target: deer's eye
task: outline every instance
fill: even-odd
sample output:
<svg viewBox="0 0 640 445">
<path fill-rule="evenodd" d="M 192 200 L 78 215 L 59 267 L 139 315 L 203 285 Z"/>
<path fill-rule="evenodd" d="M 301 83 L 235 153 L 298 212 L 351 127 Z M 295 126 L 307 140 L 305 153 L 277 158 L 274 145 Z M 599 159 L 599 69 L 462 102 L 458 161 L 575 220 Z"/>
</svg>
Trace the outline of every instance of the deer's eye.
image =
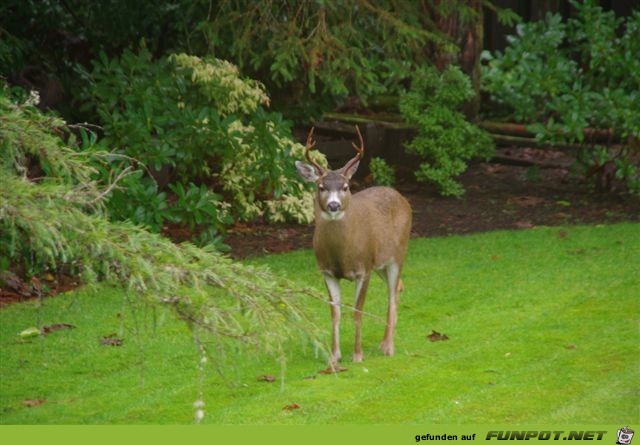
<svg viewBox="0 0 640 445">
<path fill-rule="evenodd" d="M 346 183 L 343 187 L 343 191 L 345 192 L 349 190 L 349 185 L 347 184 Z"/>
<path fill-rule="evenodd" d="M 318 187 L 319 191 L 325 191 L 326 189 L 324 185 L 322 184 L 318 184 Z"/>
</svg>

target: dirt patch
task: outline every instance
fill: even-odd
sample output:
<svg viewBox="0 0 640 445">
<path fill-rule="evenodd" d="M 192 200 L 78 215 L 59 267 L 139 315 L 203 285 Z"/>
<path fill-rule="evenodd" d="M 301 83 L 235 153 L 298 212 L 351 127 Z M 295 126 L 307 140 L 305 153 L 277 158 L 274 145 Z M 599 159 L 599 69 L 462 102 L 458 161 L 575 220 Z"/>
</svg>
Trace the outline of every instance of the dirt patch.
<svg viewBox="0 0 640 445">
<path fill-rule="evenodd" d="M 625 195 L 593 192 L 584 182 L 571 176 L 564 161 L 556 168 L 549 165 L 549 158 L 558 163 L 560 157 L 546 153 L 544 163 L 541 167 L 483 163 L 474 164 L 459 178 L 467 191 L 462 198 L 442 197 L 430 186 L 417 183 L 408 177 L 398 183 L 397 188 L 411 203 L 414 213 L 412 236 L 417 237 L 475 233 L 503 229 L 525 229 L 540 225 L 550 226 L 577 224 L 612 223 L 626 221 L 640 221 L 640 200 Z M 231 257 L 238 258 L 283 252 L 301 248 L 311 248 L 313 231 L 313 226 L 288 225 L 270 225 L 262 223 L 241 225 L 229 234 L 225 241 L 232 247 Z"/>
<path fill-rule="evenodd" d="M 9 304 L 35 299 L 41 297 L 48 297 L 57 295 L 74 289 L 81 285 L 79 277 L 74 276 L 64 273 L 55 274 L 50 272 L 46 272 L 27 281 L 20 277 L 24 274 L 18 274 L 8 271 L 3 271 L 0 275 L 0 308 Z"/>
</svg>

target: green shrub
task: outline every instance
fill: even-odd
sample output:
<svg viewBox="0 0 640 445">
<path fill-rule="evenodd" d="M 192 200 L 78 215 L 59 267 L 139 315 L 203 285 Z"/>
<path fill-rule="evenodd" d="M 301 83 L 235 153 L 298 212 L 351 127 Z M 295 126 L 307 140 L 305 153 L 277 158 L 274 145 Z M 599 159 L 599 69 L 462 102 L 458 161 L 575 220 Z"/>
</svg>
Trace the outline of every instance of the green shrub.
<svg viewBox="0 0 640 445">
<path fill-rule="evenodd" d="M 475 157 L 490 157 L 493 152 L 493 143 L 489 135 L 467 120 L 459 110 L 463 103 L 475 95 L 469 79 L 458 67 L 450 65 L 441 73 L 433 67 L 423 67 L 415 73 L 410 90 L 401 96 L 399 104 L 400 110 L 406 121 L 418 127 L 418 134 L 406 147 L 409 152 L 420 155 L 423 159 L 415 174 L 419 181 L 427 181 L 436 184 L 443 195 L 459 196 L 464 193 L 464 188 L 453 178 L 466 170 L 467 161 Z"/>
<path fill-rule="evenodd" d="M 95 108 L 104 131 L 103 144 L 119 148 L 119 152 L 143 164 L 136 176 L 129 176 L 123 183 L 123 189 L 114 191 L 110 204 L 114 216 L 147 225 L 157 231 L 166 220 L 200 229 L 205 242 L 219 241 L 218 233 L 236 219 L 245 220 L 261 217 L 274 221 L 309 222 L 312 217 L 312 191 L 297 178 L 292 160 L 303 156 L 304 148 L 291 140 L 290 127 L 278 114 L 264 111 L 270 100 L 260 82 L 241 78 L 237 68 L 228 62 L 215 59 L 202 59 L 184 54 L 153 60 L 149 51 L 144 47 L 137 54 L 127 49 L 120 58 L 109 59 L 102 53 L 91 73 L 85 73 L 90 85 L 84 94 L 87 108 Z M 119 170 L 129 166 L 133 161 L 118 159 Z"/>
<path fill-rule="evenodd" d="M 158 186 L 154 179 L 145 174 L 144 169 L 138 169 L 119 181 L 119 187 L 111 192 L 109 200 L 107 204 L 110 216 L 113 220 L 128 220 L 145 226 L 152 231 L 159 232 L 166 220 L 170 219 L 170 212 L 166 193 L 158 190 Z M 106 177 L 109 170 L 113 171 L 119 168 L 121 173 L 131 162 L 114 160 L 110 163 L 108 168 L 102 169 L 102 178 Z"/>
<path fill-rule="evenodd" d="M 483 88 L 490 93 L 493 100 L 510 111 L 517 120 L 526 123 L 540 141 L 556 144 L 582 144 L 582 149 L 579 158 L 583 170 L 592 172 L 612 163 L 615 167 L 615 176 L 626 183 L 630 190 L 640 193 L 640 181 L 637 164 L 640 129 L 640 37 L 640 11 L 635 11 L 625 19 L 618 18 L 612 11 L 605 11 L 593 1 L 571 1 L 578 14 L 564 23 L 560 15 L 549 13 L 543 21 L 522 24 L 517 27 L 517 35 L 509 37 L 509 45 L 503 53 L 484 53 Z M 624 145 L 620 150 L 614 150 L 602 143 L 594 143 L 583 130 L 590 128 L 611 129 Z"/>
<path fill-rule="evenodd" d="M 375 157 L 371 159 L 369 166 L 373 179 L 374 184 L 384 186 L 393 186 L 395 183 L 395 173 L 393 168 L 387 164 L 385 160 L 381 158 Z"/>
<path fill-rule="evenodd" d="M 503 54 L 497 54 L 494 59 L 488 52 L 483 52 L 483 58 L 491 61 L 484 69 L 482 80 L 483 88 L 492 93 L 492 99 L 512 109 L 517 120 L 525 122 L 535 122 L 544 115 L 546 106 L 576 77 L 578 68 L 576 62 L 567 58 L 557 49 L 565 41 L 567 32 L 566 26 L 559 15 L 548 14 L 543 21 L 518 24 L 516 28 L 517 36 L 508 36 L 509 45 Z"/>
<path fill-rule="evenodd" d="M 198 241 L 201 244 L 212 243 L 219 246 L 222 244 L 222 238 L 217 234 L 216 227 L 220 227 L 233 221 L 233 219 L 220 210 L 220 204 L 222 200 L 222 196 L 211 191 L 204 185 L 197 186 L 190 182 L 186 188 L 180 181 L 169 185 L 169 187 L 176 197 L 176 201 L 170 208 L 168 212 L 168 219 L 174 223 L 187 227 L 191 230 L 204 226 L 205 230 L 200 233 L 194 241 Z"/>
</svg>

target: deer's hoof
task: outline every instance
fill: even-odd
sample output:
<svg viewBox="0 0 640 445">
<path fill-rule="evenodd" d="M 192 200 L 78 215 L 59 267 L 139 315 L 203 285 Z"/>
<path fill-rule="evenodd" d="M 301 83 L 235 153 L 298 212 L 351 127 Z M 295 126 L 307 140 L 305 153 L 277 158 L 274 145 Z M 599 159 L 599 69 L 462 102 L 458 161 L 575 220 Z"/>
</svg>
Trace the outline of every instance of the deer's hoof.
<svg viewBox="0 0 640 445">
<path fill-rule="evenodd" d="M 381 350 L 385 356 L 390 356 L 394 355 L 394 347 L 393 342 L 385 341 L 383 341 L 380 345 Z"/>
<path fill-rule="evenodd" d="M 353 353 L 352 360 L 355 363 L 359 363 L 363 361 L 363 353 L 361 352 L 359 353 Z"/>
</svg>

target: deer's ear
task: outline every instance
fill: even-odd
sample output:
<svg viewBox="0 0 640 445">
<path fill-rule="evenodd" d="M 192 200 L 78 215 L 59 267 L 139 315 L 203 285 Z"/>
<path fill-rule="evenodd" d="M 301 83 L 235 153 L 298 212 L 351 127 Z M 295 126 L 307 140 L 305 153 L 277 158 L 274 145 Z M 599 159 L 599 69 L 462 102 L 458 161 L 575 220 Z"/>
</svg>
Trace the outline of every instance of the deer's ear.
<svg viewBox="0 0 640 445">
<path fill-rule="evenodd" d="M 353 164 L 348 170 L 349 171 L 344 171 L 347 166 L 343 167 L 340 171 L 340 173 L 344 176 L 349 180 L 350 180 L 353 175 L 354 175 L 358 168 L 360 162 L 359 160 Z"/>
<path fill-rule="evenodd" d="M 318 174 L 315 168 L 311 165 L 303 163 L 299 161 L 296 161 L 295 164 L 297 170 L 301 177 L 307 181 L 314 182 L 318 180 L 319 178 Z"/>
</svg>

